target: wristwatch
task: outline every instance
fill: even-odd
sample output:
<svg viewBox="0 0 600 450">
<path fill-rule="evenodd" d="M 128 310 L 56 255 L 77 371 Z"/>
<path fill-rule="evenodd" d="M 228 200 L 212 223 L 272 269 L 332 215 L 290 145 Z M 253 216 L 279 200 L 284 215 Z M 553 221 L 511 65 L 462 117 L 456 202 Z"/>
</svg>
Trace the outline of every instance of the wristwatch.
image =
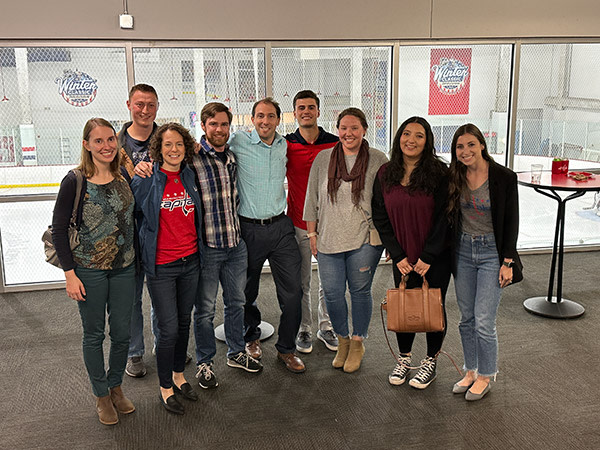
<svg viewBox="0 0 600 450">
<path fill-rule="evenodd" d="M 502 265 L 506 267 L 511 268 L 514 266 L 514 261 L 504 261 L 503 260 Z"/>
</svg>

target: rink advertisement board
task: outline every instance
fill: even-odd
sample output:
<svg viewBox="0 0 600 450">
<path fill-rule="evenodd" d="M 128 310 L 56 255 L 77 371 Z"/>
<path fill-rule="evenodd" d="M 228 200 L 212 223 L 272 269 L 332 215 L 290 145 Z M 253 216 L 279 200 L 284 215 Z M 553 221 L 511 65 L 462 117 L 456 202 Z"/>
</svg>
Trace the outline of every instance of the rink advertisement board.
<svg viewBox="0 0 600 450">
<path fill-rule="evenodd" d="M 13 136 L 0 135 L 0 166 L 15 166 L 15 149 L 14 145 L 15 141 Z"/>
<path fill-rule="evenodd" d="M 471 64 L 471 48 L 448 48 L 446 49 L 431 49 L 430 64 L 429 102 L 428 109 L 428 115 L 464 115 L 469 113 L 469 108 Z"/>
</svg>

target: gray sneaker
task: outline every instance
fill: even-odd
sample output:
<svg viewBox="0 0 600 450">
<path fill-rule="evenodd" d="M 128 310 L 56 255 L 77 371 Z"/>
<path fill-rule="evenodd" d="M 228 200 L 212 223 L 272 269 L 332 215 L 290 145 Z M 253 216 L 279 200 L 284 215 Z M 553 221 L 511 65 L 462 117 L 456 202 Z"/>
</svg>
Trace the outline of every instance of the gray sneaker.
<svg viewBox="0 0 600 450">
<path fill-rule="evenodd" d="M 308 353 L 312 352 L 312 337 L 310 332 L 306 331 L 300 331 L 297 336 L 296 341 L 296 350 L 301 353 Z"/>
<path fill-rule="evenodd" d="M 338 347 L 338 339 L 333 330 L 327 330 L 323 331 L 319 330 L 317 333 L 317 338 L 324 343 L 327 348 L 331 351 L 337 351 Z"/>
<path fill-rule="evenodd" d="M 132 357 L 128 358 L 125 371 L 127 375 L 135 378 L 139 378 L 145 376 L 147 372 L 144 364 L 142 356 Z"/>
<path fill-rule="evenodd" d="M 261 371 L 263 368 L 262 364 L 257 360 L 253 358 L 245 352 L 239 352 L 239 353 L 227 359 L 227 366 L 235 368 L 240 368 L 248 372 L 255 373 Z"/>
</svg>

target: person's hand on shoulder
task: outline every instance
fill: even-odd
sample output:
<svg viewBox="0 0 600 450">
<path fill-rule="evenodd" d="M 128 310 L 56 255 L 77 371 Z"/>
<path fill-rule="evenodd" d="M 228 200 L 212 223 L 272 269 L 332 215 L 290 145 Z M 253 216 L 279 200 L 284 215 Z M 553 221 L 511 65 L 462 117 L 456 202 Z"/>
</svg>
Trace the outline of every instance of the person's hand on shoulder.
<svg viewBox="0 0 600 450">
<path fill-rule="evenodd" d="M 134 173 L 142 178 L 150 177 L 152 174 L 153 169 L 152 168 L 152 162 L 142 161 L 135 166 Z"/>
</svg>

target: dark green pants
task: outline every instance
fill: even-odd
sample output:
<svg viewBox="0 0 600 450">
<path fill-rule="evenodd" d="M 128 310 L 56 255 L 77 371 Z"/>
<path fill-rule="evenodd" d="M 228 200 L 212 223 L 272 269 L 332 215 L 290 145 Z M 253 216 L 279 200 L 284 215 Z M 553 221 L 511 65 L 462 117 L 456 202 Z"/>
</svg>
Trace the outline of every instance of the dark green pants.
<svg viewBox="0 0 600 450">
<path fill-rule="evenodd" d="M 86 300 L 78 303 L 83 329 L 83 356 L 94 394 L 98 397 L 108 395 L 109 389 L 121 385 L 127 360 L 130 336 L 130 327 L 132 308 L 135 292 L 134 264 L 126 268 L 111 270 L 102 270 L 77 267 L 75 271 L 85 287 L 86 293 Z M 108 316 L 110 343 L 109 364 L 108 372 L 105 369 L 103 349 L 102 345 L 105 337 L 105 325 L 107 312 Z"/>
</svg>

